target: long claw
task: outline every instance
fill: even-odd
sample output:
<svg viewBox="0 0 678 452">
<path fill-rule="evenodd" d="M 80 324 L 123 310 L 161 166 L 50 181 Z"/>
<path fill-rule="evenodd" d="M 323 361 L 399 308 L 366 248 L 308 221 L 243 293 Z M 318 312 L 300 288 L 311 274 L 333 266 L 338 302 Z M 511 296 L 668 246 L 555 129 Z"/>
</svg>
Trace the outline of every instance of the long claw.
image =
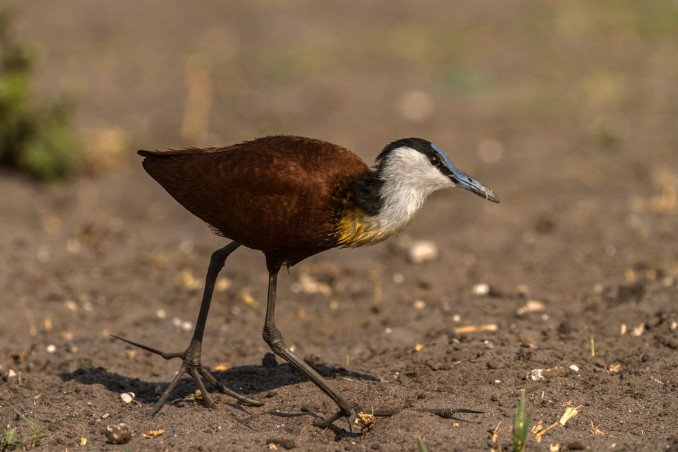
<svg viewBox="0 0 678 452">
<path fill-rule="evenodd" d="M 189 367 L 188 371 L 191 376 L 198 386 L 198 387 L 201 392 L 205 405 L 212 409 L 216 409 L 216 404 L 213 400 L 211 396 L 207 391 L 198 371 L 195 367 Z"/>
<path fill-rule="evenodd" d="M 172 381 L 162 394 L 159 399 L 154 406 L 151 412 L 151 416 L 155 416 L 165 404 L 172 392 L 179 382 L 183 376 L 186 371 L 187 365 L 183 362 L 181 368 Z"/>
<path fill-rule="evenodd" d="M 183 357 L 185 354 L 185 352 L 175 353 L 167 353 L 151 347 L 126 339 L 116 335 L 111 334 L 111 336 L 126 343 L 136 347 L 140 348 L 149 352 L 160 356 L 167 360 L 179 357 Z"/>
<path fill-rule="evenodd" d="M 345 415 L 344 411 L 342 410 L 343 411 L 339 411 L 333 415 L 327 417 L 327 418 L 319 420 L 313 422 L 313 425 L 322 429 L 326 429 L 337 420 Z"/>
<path fill-rule="evenodd" d="M 355 410 L 351 410 L 349 414 L 348 419 L 349 430 L 352 434 L 353 432 L 353 426 L 358 418 L 358 414 Z"/>
<path fill-rule="evenodd" d="M 174 378 L 162 394 L 151 410 L 151 416 L 156 415 L 161 409 L 167 401 L 172 392 L 176 387 L 184 374 L 188 374 L 195 382 L 202 394 L 204 403 L 208 408 L 216 409 L 216 404 L 204 385 L 201 376 L 211 384 L 218 390 L 234 398 L 241 403 L 252 406 L 262 406 L 264 403 L 244 396 L 228 388 L 220 382 L 208 371 L 201 365 L 200 360 L 199 348 L 196 354 L 193 342 L 185 352 L 167 353 L 151 347 L 114 335 L 111 336 L 126 343 L 162 357 L 167 360 L 174 358 L 182 358 L 182 365 Z"/>
<path fill-rule="evenodd" d="M 484 412 L 463 408 L 415 408 L 406 406 L 402 407 L 375 410 L 371 413 L 366 413 L 357 408 L 352 408 L 347 412 L 342 410 L 324 419 L 314 421 L 313 425 L 320 428 L 325 429 L 340 418 L 346 416 L 348 419 L 348 429 L 352 434 L 355 427 L 359 427 L 361 434 L 369 431 L 374 427 L 374 417 L 389 417 L 394 416 L 402 411 L 409 410 L 433 414 L 446 419 L 464 420 L 456 417 L 455 415 L 460 413 L 473 414 L 481 414 Z M 302 408 L 302 411 L 311 411 L 307 408 Z"/>
</svg>

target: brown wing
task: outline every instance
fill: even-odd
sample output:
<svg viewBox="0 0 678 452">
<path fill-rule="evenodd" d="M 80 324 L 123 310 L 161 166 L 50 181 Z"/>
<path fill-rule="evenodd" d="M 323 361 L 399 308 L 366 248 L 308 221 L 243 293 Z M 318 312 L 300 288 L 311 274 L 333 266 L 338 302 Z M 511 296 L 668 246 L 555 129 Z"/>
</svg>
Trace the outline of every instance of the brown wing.
<svg viewBox="0 0 678 452">
<path fill-rule="evenodd" d="M 300 137 L 274 136 L 243 143 L 226 148 L 196 149 L 163 152 L 151 151 L 138 151 L 145 158 L 143 163 L 145 170 L 169 192 L 184 207 L 225 236 L 251 248 L 278 254 L 291 261 L 299 260 L 333 246 L 328 241 L 333 225 L 331 198 L 332 190 L 342 178 L 367 171 L 367 167 L 361 159 L 346 149 L 330 143 Z"/>
</svg>

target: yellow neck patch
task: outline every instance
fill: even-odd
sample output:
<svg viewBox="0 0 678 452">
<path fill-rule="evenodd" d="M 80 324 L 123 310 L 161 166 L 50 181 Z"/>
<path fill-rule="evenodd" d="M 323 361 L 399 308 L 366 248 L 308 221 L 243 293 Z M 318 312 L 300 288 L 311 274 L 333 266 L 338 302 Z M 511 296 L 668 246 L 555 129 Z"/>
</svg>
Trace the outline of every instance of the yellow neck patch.
<svg viewBox="0 0 678 452">
<path fill-rule="evenodd" d="M 336 235 L 339 246 L 346 247 L 357 247 L 379 243 L 400 231 L 400 229 L 391 229 L 385 228 L 377 218 L 368 216 L 360 209 L 346 210 L 336 226 Z"/>
</svg>

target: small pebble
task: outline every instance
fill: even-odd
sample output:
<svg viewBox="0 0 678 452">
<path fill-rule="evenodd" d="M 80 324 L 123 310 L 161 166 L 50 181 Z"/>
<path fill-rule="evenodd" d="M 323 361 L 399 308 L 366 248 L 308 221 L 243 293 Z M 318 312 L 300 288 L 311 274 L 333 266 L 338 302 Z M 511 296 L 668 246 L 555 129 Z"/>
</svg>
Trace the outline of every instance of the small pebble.
<svg viewBox="0 0 678 452">
<path fill-rule="evenodd" d="M 426 240 L 421 240 L 413 243 L 411 247 L 408 250 L 408 256 L 409 260 L 413 263 L 418 264 L 434 260 L 438 258 L 438 247 L 434 242 Z"/>
<path fill-rule="evenodd" d="M 494 370 L 499 369 L 502 367 L 502 363 L 498 360 L 491 360 L 486 363 L 487 368 L 490 369 Z"/>
<path fill-rule="evenodd" d="M 488 284 L 484 283 L 480 283 L 475 285 L 472 287 L 472 293 L 477 296 L 485 296 L 489 294 L 490 292 L 490 287 Z"/>
<path fill-rule="evenodd" d="M 541 311 L 545 309 L 545 305 L 541 301 L 535 300 L 528 300 L 524 306 L 520 307 L 517 311 L 517 315 L 522 315 L 533 312 L 537 312 Z"/>
<path fill-rule="evenodd" d="M 56 352 L 56 346 L 54 344 L 50 344 L 46 347 L 46 351 L 51 354 Z"/>
<path fill-rule="evenodd" d="M 109 442 L 116 444 L 124 444 L 128 443 L 131 439 L 131 430 L 129 426 L 123 422 L 119 424 L 106 426 L 105 435 Z"/>
<path fill-rule="evenodd" d="M 291 438 L 269 438 L 266 442 L 269 449 L 274 451 L 279 446 L 287 450 L 296 448 L 295 440 Z"/>
<path fill-rule="evenodd" d="M 77 303 L 75 301 L 68 299 L 70 300 L 65 300 L 64 303 L 65 307 L 70 311 L 73 312 L 77 311 L 78 307 Z"/>
<path fill-rule="evenodd" d="M 426 308 L 426 304 L 425 301 L 421 300 L 416 300 L 414 303 L 414 305 L 415 309 L 419 310 L 423 310 Z"/>
<path fill-rule="evenodd" d="M 124 403 L 128 404 L 132 402 L 134 400 L 135 394 L 131 392 L 127 392 L 129 393 L 124 393 L 120 395 L 121 398 Z"/>
<path fill-rule="evenodd" d="M 579 372 L 580 368 L 575 364 L 573 364 L 569 366 L 569 369 L 575 372 Z"/>
<path fill-rule="evenodd" d="M 563 377 L 569 375 L 569 369 L 561 366 L 547 369 L 534 369 L 526 374 L 525 379 L 535 381 L 544 380 L 559 377 Z"/>
</svg>

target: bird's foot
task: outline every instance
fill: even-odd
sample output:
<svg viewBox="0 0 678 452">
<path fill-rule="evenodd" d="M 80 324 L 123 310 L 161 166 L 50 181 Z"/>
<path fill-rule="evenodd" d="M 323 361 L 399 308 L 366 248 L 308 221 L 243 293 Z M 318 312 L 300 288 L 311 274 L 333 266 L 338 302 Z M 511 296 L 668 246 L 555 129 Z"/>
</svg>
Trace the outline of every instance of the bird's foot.
<svg viewBox="0 0 678 452">
<path fill-rule="evenodd" d="M 329 428 L 335 421 L 343 417 L 348 417 L 349 431 L 353 433 L 354 430 L 362 434 L 369 432 L 375 427 L 375 417 L 391 417 L 405 410 L 408 410 L 433 414 L 446 419 L 464 420 L 455 416 L 458 414 L 482 414 L 482 412 L 474 410 L 462 408 L 424 408 L 404 407 L 374 410 L 370 413 L 364 412 L 356 405 L 347 411 L 341 410 L 334 414 L 325 418 L 314 421 L 312 425 L 324 429 Z M 311 411 L 306 408 L 302 408 L 303 411 Z"/>
<path fill-rule="evenodd" d="M 322 429 L 327 429 L 337 420 L 343 417 L 347 417 L 348 421 L 348 428 L 351 433 L 358 432 L 362 434 L 366 433 L 372 430 L 374 426 L 374 414 L 364 412 L 358 406 L 350 408 L 348 412 L 341 410 L 334 414 L 323 419 L 317 420 L 313 422 L 313 425 Z"/>
<path fill-rule="evenodd" d="M 169 397 L 185 373 L 189 375 L 195 382 L 200 390 L 204 402 L 207 407 L 214 409 L 216 405 L 211 396 L 207 391 L 203 382 L 202 377 L 221 392 L 234 398 L 239 402 L 247 405 L 256 406 L 263 406 L 262 402 L 244 396 L 226 387 L 220 382 L 206 369 L 202 365 L 200 361 L 200 351 L 199 346 L 192 341 L 188 348 L 182 352 L 168 353 L 112 334 L 113 337 L 126 343 L 158 355 L 167 360 L 175 358 L 182 358 L 182 364 L 175 377 L 160 397 L 154 406 L 151 412 L 152 416 L 158 413 Z"/>
</svg>

